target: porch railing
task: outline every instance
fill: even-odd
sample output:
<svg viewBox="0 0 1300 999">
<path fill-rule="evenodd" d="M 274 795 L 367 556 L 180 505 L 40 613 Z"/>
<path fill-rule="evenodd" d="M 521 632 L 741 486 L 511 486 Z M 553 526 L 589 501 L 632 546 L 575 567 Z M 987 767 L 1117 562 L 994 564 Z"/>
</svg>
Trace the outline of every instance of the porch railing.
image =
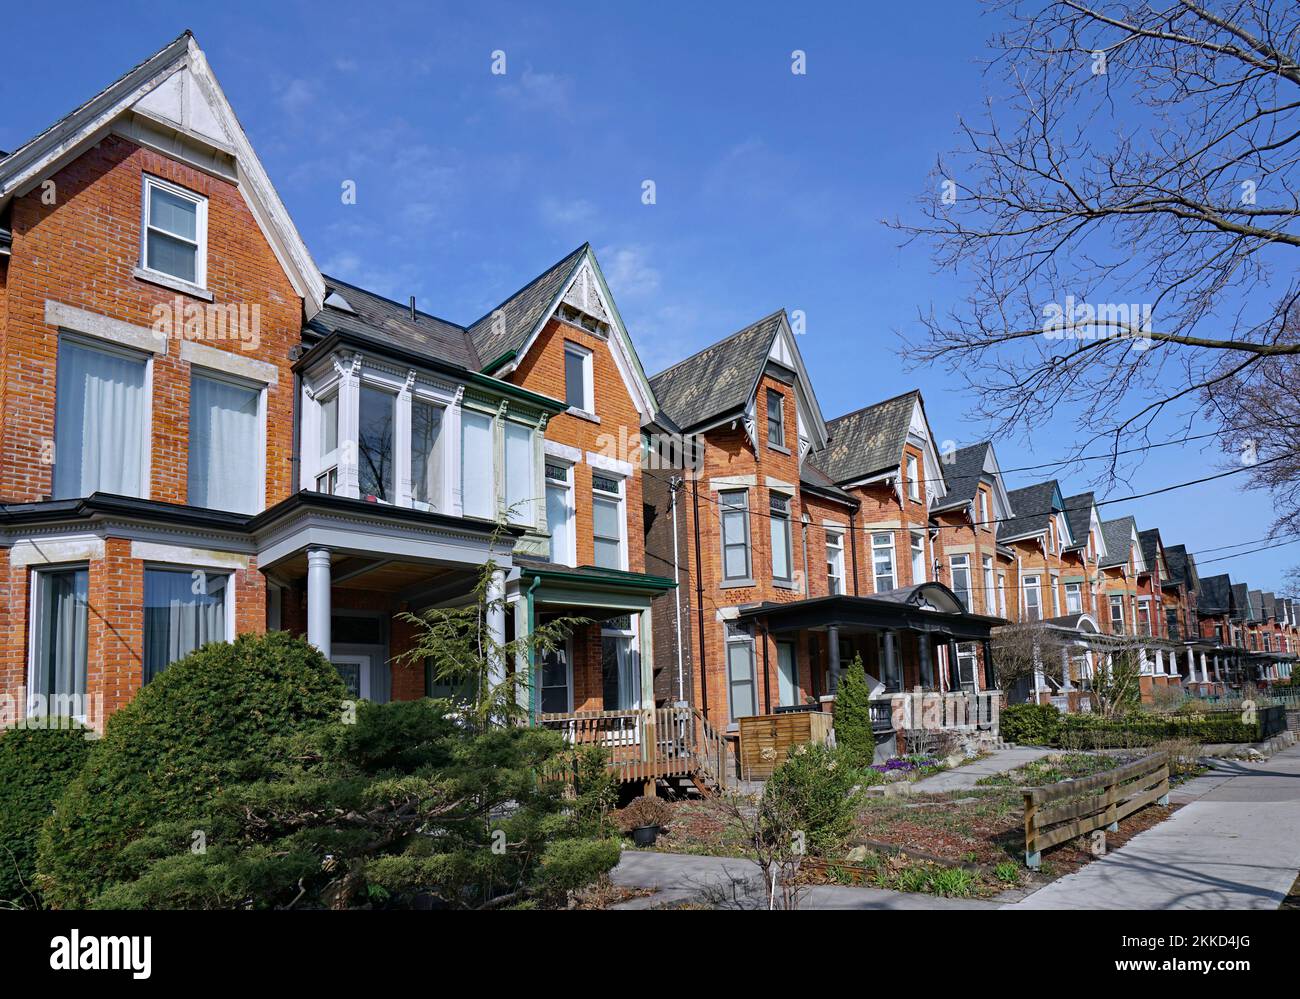
<svg viewBox="0 0 1300 999">
<path fill-rule="evenodd" d="M 539 725 L 559 731 L 567 743 L 575 748 L 598 747 L 609 753 L 609 765 L 623 781 L 647 781 L 662 777 L 682 776 L 703 779 L 725 788 L 734 772 L 734 757 L 726 740 L 698 712 L 687 706 L 640 710 L 549 713 L 538 716 Z"/>
</svg>

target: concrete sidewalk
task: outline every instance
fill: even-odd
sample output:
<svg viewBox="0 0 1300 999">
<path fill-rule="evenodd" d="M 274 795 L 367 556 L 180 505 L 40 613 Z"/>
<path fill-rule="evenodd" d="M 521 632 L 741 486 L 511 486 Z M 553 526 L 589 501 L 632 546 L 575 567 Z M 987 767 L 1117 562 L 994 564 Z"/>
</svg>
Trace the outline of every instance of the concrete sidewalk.
<svg viewBox="0 0 1300 999">
<path fill-rule="evenodd" d="M 910 785 L 911 793 L 942 793 L 973 788 L 981 778 L 1011 771 L 1040 758 L 1061 751 L 1047 748 L 1018 748 L 995 750 L 974 762 L 921 779 Z"/>
<path fill-rule="evenodd" d="M 763 908 L 764 898 L 761 875 L 753 862 L 737 858 L 702 856 L 641 851 L 623 851 L 620 863 L 610 875 L 618 885 L 657 888 L 655 895 L 615 905 L 613 909 L 639 909 L 652 908 L 669 902 L 703 900 L 711 906 L 732 909 Z M 917 893 L 902 893 L 873 888 L 846 886 L 815 886 L 801 896 L 800 907 L 804 909 L 992 909 L 1001 907 L 1001 903 L 977 900 L 952 899 Z"/>
<path fill-rule="evenodd" d="M 1012 908 L 1051 909 L 1277 909 L 1300 873 L 1300 747 L 1294 747 L 1259 763 L 1216 762 L 1214 772 L 1172 792 L 1174 802 L 1187 802 L 1173 817 L 1133 838 L 1116 852 L 1040 889 Z"/>
</svg>

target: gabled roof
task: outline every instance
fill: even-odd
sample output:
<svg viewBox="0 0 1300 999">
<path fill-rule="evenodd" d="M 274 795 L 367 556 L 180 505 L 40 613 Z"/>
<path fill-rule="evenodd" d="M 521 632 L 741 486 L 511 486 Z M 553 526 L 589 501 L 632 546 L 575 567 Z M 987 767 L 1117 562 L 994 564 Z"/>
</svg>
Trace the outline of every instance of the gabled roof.
<svg viewBox="0 0 1300 999">
<path fill-rule="evenodd" d="M 324 281 L 194 38 L 188 30 L 0 161 L 0 208 L 76 158 L 114 129 L 135 142 L 162 144 L 200 168 L 233 178 L 309 315 L 316 313 L 324 297 Z"/>
<path fill-rule="evenodd" d="M 1202 578 L 1197 603 L 1198 613 L 1210 616 L 1230 615 L 1233 607 L 1233 585 L 1227 573 Z"/>
<path fill-rule="evenodd" d="M 835 498 L 856 507 L 859 502 L 850 493 L 840 488 L 821 470 L 809 461 L 805 460 L 800 466 L 800 479 L 801 485 Z"/>
<path fill-rule="evenodd" d="M 1138 533 L 1139 543 L 1147 569 L 1154 575 L 1158 575 L 1160 563 L 1160 554 L 1163 548 L 1162 541 L 1158 529 L 1149 529 Z M 1163 583 L 1168 577 L 1156 580 Z M 1165 569 L 1169 568 L 1166 560 Z"/>
<path fill-rule="evenodd" d="M 1263 615 L 1265 619 L 1275 619 L 1279 616 L 1276 604 L 1276 598 L 1274 593 L 1265 591 L 1262 594 Z"/>
<path fill-rule="evenodd" d="M 409 308 L 335 278 L 326 277 L 327 297 L 322 309 L 307 325 L 308 331 L 323 336 L 335 331 L 362 333 L 407 350 L 430 355 L 475 370 L 481 367 L 471 339 L 463 327 L 417 310 L 414 321 Z"/>
<path fill-rule="evenodd" d="M 530 338 L 549 315 L 589 248 L 589 244 L 584 243 L 544 271 L 468 327 L 470 338 L 485 367 L 492 367 L 499 359 L 520 354 Z"/>
<path fill-rule="evenodd" d="M 690 429 L 725 415 L 742 413 L 766 363 L 773 342 L 784 319 L 784 310 L 777 310 L 651 377 L 650 383 L 660 404 L 682 429 Z"/>
<path fill-rule="evenodd" d="M 992 446 L 990 442 L 981 442 L 957 450 L 945 459 L 943 470 L 948 493 L 940 503 L 935 503 L 934 510 L 945 510 L 961 506 L 974 501 L 983 474 L 986 457 Z"/>
<path fill-rule="evenodd" d="M 1250 605 L 1248 593 L 1248 585 L 1244 583 L 1233 583 L 1231 587 L 1231 612 L 1233 620 L 1242 621 L 1250 620 Z"/>
<path fill-rule="evenodd" d="M 1008 495 L 1012 509 L 1017 515 L 1004 521 L 999 525 L 998 538 L 1000 542 L 1009 541 L 1033 536 L 1047 531 L 1053 513 L 1062 509 L 1064 502 L 1057 480 L 1049 480 L 1011 491 Z"/>
<path fill-rule="evenodd" d="M 1095 505 L 1095 494 L 1089 491 L 1064 498 L 1066 519 L 1074 542 L 1069 548 L 1079 548 L 1086 547 Z"/>
<path fill-rule="evenodd" d="M 1264 608 L 1263 595 L 1262 591 L 1256 590 L 1250 590 L 1248 593 L 1248 602 L 1250 613 L 1248 620 L 1258 622 L 1263 620 L 1264 616 Z"/>
<path fill-rule="evenodd" d="M 856 481 L 899 468 L 911 424 L 913 412 L 922 401 L 918 390 L 911 391 L 828 421 L 830 441 L 827 447 L 813 456 L 815 461 L 831 478 L 840 483 Z"/>
<path fill-rule="evenodd" d="M 1133 539 L 1137 532 L 1135 519 L 1130 515 L 1101 523 L 1107 554 L 1099 563 L 1102 568 L 1127 565 L 1132 551 Z"/>
</svg>

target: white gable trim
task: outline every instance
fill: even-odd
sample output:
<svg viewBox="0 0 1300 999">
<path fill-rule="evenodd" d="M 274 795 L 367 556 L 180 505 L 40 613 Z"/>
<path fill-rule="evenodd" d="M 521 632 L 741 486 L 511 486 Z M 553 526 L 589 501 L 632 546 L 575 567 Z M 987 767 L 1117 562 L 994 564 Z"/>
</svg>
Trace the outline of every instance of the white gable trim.
<svg viewBox="0 0 1300 999">
<path fill-rule="evenodd" d="M 823 449 L 828 444 L 828 431 L 809 376 L 784 309 L 781 314 L 781 321 L 769 347 L 767 358 L 795 372 L 796 376 L 795 392 L 797 427 L 800 461 L 811 451 Z M 758 386 L 756 382 L 751 397 L 755 394 Z"/>
<path fill-rule="evenodd" d="M 946 481 L 943 476 L 939 457 L 932 433 L 925 414 L 919 393 L 915 399 L 906 440 L 921 449 L 924 463 L 927 495 L 923 499 L 928 508 L 934 501 L 947 493 Z M 899 455 L 900 469 L 903 456 Z"/>
<path fill-rule="evenodd" d="M 13 197 L 24 193 L 83 152 L 140 105 L 139 117 L 177 129 L 191 142 L 234 156 L 237 186 L 298 294 L 302 297 L 308 318 L 320 310 L 324 294 L 324 281 L 210 69 L 204 54 L 191 35 L 185 34 L 72 113 L 62 122 L 0 162 L 0 208 Z M 180 122 L 170 122 L 161 110 L 170 106 L 180 107 Z"/>
</svg>

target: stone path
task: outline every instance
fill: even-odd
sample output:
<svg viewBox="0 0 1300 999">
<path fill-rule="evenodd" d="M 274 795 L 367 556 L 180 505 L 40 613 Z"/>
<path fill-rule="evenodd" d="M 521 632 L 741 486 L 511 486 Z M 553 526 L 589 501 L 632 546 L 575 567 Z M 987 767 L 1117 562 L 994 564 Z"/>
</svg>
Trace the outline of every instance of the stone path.
<svg viewBox="0 0 1300 999">
<path fill-rule="evenodd" d="M 980 778 L 1014 770 L 1030 762 L 1058 751 L 1046 748 L 1018 747 L 1010 749 L 994 750 L 986 756 L 971 763 L 924 778 L 911 784 L 912 793 L 938 793 L 973 788 Z"/>
</svg>

